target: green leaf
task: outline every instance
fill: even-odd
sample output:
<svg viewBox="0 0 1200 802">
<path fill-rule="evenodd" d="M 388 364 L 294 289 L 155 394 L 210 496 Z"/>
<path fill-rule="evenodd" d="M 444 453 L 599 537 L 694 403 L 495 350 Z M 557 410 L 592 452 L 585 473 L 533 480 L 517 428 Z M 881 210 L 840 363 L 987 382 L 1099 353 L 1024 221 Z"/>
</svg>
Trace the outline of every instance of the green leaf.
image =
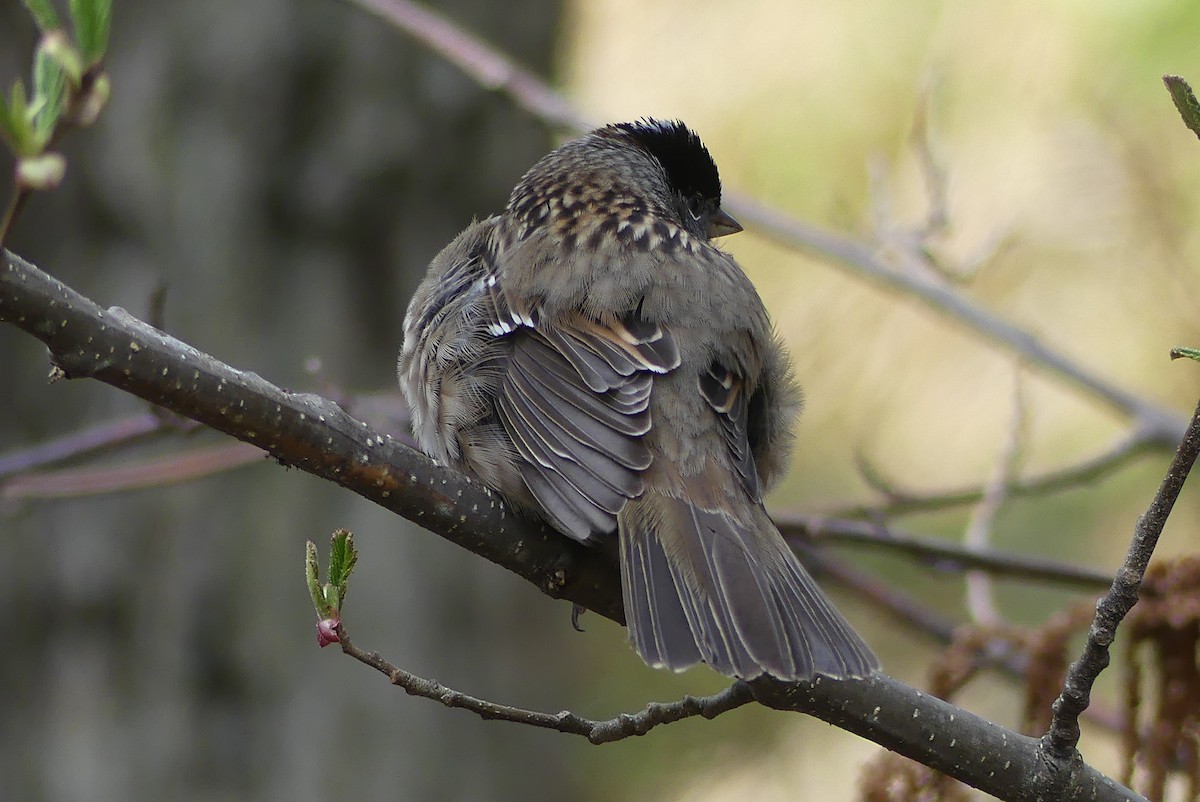
<svg viewBox="0 0 1200 802">
<path fill-rule="evenodd" d="M 34 61 L 33 87 L 32 126 L 40 149 L 49 142 L 57 124 L 65 101 L 66 78 L 61 64 L 44 49 L 39 48 Z"/>
<path fill-rule="evenodd" d="M 61 27 L 58 17 L 50 0 L 23 0 L 24 4 L 34 18 L 39 30 L 44 33 L 57 29 Z"/>
<path fill-rule="evenodd" d="M 6 103 L 0 93 L 0 133 L 7 142 L 14 153 L 20 158 L 37 156 L 41 151 L 33 125 L 30 113 L 30 109 L 23 82 L 17 78 L 12 87 L 10 97 Z"/>
<path fill-rule="evenodd" d="M 305 571 L 308 588 L 318 617 L 323 618 L 328 617 L 328 611 L 325 606 L 324 597 L 319 578 L 319 559 L 316 544 L 311 541 L 306 541 L 305 558 Z"/>
<path fill-rule="evenodd" d="M 348 580 L 357 563 L 357 552 L 354 545 L 352 532 L 344 529 L 339 529 L 334 532 L 331 538 L 331 546 L 329 576 L 329 590 L 333 590 L 333 599 L 327 590 L 326 597 L 335 608 L 340 609 L 343 604 L 348 591 Z"/>
<path fill-rule="evenodd" d="M 318 618 L 325 619 L 338 616 L 348 589 L 348 580 L 357 562 L 357 553 L 353 543 L 352 533 L 344 529 L 339 529 L 332 534 L 328 574 L 328 581 L 322 585 L 319 576 L 320 572 L 316 547 L 311 541 L 306 544 L 306 579 Z"/>
<path fill-rule="evenodd" d="M 112 8 L 111 0 L 70 0 L 69 6 L 76 39 L 85 65 L 89 68 L 101 61 L 108 47 Z"/>
</svg>

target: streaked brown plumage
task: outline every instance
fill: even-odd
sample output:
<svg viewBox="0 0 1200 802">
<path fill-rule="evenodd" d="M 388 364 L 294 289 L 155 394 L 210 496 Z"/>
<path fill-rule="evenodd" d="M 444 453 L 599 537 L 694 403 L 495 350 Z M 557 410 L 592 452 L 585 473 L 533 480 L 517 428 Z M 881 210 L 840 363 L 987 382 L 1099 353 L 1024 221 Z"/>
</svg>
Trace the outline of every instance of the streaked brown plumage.
<svg viewBox="0 0 1200 802">
<path fill-rule="evenodd" d="M 786 459 L 800 396 L 760 298 L 733 259 L 713 246 L 709 239 L 741 229 L 721 208 L 718 170 L 700 140 L 681 123 L 647 120 L 602 128 L 552 151 L 525 174 L 502 214 L 473 223 L 434 259 L 408 310 L 399 373 L 418 443 L 434 459 L 472 472 L 519 507 L 535 511 L 562 533 L 585 543 L 618 532 L 626 616 L 633 646 L 650 665 L 681 670 L 701 661 L 726 674 L 749 679 L 766 673 L 781 679 L 868 675 L 877 660 L 805 572 L 769 518 L 761 499 Z"/>
</svg>

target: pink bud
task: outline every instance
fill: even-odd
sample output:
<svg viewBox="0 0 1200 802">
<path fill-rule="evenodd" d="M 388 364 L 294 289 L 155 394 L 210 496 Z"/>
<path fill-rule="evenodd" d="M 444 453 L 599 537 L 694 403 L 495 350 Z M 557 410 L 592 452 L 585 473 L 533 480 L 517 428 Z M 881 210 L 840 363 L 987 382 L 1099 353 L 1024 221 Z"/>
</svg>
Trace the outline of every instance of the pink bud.
<svg viewBox="0 0 1200 802">
<path fill-rule="evenodd" d="M 331 644 L 340 642 L 336 629 L 340 624 L 340 618 L 328 618 L 320 620 L 317 624 L 317 637 L 318 645 L 322 648 Z"/>
</svg>

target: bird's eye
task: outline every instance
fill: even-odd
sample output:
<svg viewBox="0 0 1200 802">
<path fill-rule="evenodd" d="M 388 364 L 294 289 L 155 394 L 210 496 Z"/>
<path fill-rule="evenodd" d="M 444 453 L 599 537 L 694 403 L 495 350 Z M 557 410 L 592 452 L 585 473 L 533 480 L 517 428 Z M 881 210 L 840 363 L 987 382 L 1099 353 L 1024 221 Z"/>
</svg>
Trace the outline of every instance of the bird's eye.
<svg viewBox="0 0 1200 802">
<path fill-rule="evenodd" d="M 704 204 L 702 199 L 698 197 L 694 197 L 687 200 L 687 207 L 688 211 L 693 220 L 700 221 L 704 211 Z"/>
</svg>

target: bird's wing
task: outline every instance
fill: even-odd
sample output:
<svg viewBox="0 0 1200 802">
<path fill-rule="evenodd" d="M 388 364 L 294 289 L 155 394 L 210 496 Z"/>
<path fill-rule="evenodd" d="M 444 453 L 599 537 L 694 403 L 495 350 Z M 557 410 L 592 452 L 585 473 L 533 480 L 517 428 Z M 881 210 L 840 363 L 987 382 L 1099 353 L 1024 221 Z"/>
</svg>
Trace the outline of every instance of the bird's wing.
<svg viewBox="0 0 1200 802">
<path fill-rule="evenodd" d="M 496 402 L 497 416 L 520 456 L 519 469 L 527 487 L 549 521 L 563 533 L 582 541 L 616 529 L 616 516 L 628 500 L 642 493 L 642 474 L 652 461 L 643 438 L 651 426 L 649 406 L 653 377 L 678 367 L 680 354 L 668 331 L 631 313 L 604 324 L 580 314 L 560 316 L 552 322 L 542 320 L 537 308 L 520 308 L 511 303 L 497 283 L 491 288 L 493 334 L 512 336 L 512 348 Z"/>
<path fill-rule="evenodd" d="M 715 361 L 699 378 L 700 392 L 718 416 L 729 453 L 742 485 L 751 498 L 756 501 L 762 499 L 758 473 L 748 434 L 750 401 L 745 379 L 735 371 Z"/>
</svg>

